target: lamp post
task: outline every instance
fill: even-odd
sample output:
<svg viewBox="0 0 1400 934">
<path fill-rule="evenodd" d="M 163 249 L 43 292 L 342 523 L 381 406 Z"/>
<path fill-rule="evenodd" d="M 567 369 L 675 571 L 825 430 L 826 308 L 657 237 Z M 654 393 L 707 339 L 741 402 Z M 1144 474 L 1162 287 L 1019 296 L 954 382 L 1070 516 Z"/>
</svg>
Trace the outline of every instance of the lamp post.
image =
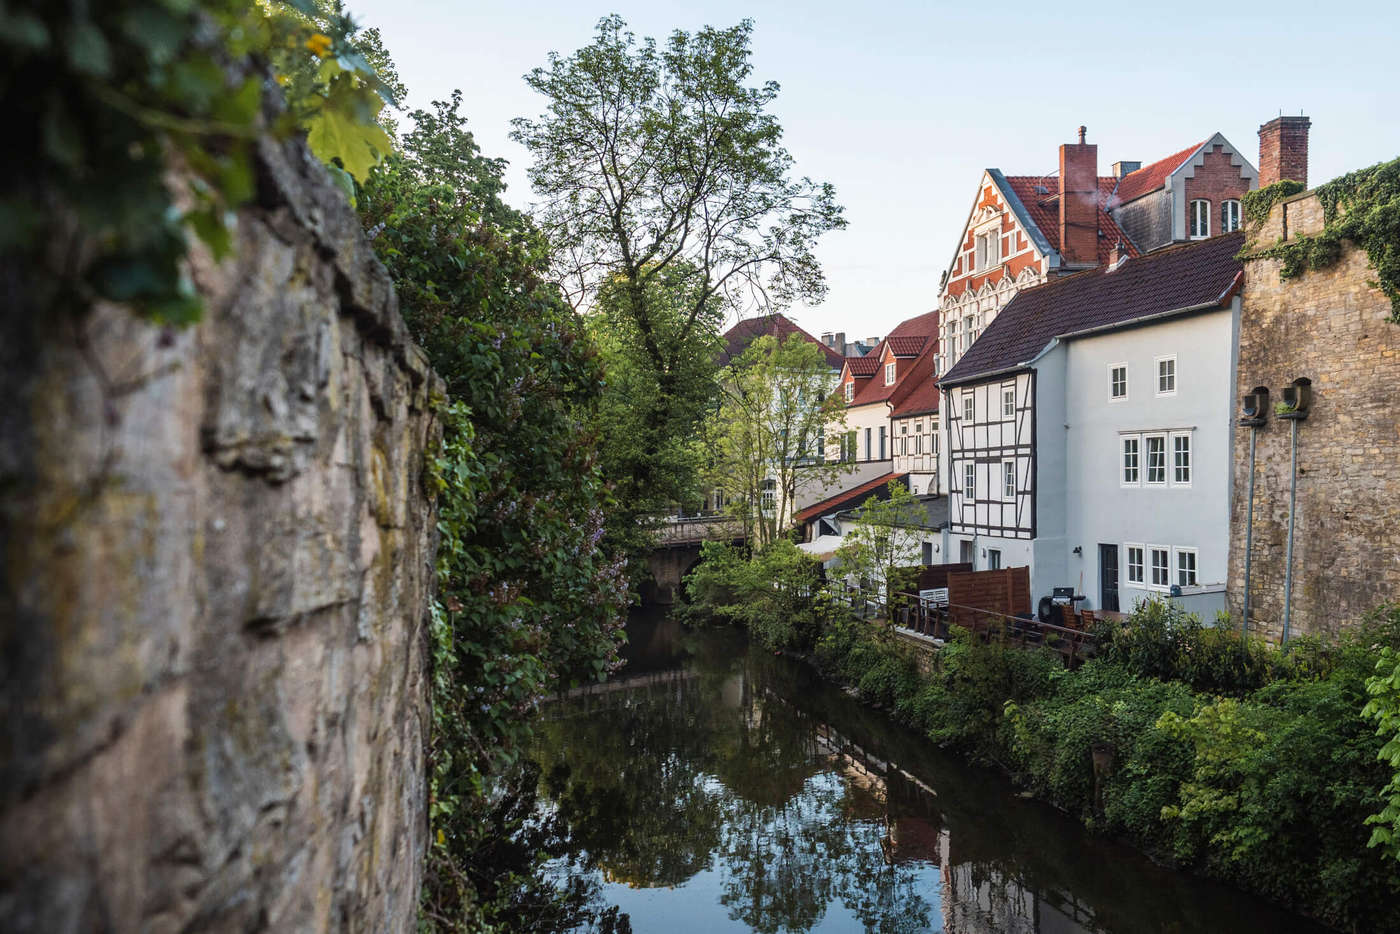
<svg viewBox="0 0 1400 934">
<path fill-rule="evenodd" d="M 1252 529 L 1254 506 L 1255 472 L 1257 431 L 1267 423 L 1269 389 L 1260 385 L 1242 398 L 1240 425 L 1250 428 L 1249 466 L 1246 535 L 1244 562 L 1244 583 L 1242 639 L 1247 638 L 1250 608 L 1252 552 Z"/>
<path fill-rule="evenodd" d="M 1296 512 L 1297 472 L 1297 443 L 1299 422 L 1307 417 L 1311 401 L 1310 378 L 1300 377 L 1282 391 L 1282 400 L 1277 413 L 1279 417 L 1291 421 L 1290 497 L 1285 576 L 1285 597 L 1282 636 L 1282 644 L 1286 646 L 1289 637 L 1291 620 L 1292 562 Z"/>
</svg>

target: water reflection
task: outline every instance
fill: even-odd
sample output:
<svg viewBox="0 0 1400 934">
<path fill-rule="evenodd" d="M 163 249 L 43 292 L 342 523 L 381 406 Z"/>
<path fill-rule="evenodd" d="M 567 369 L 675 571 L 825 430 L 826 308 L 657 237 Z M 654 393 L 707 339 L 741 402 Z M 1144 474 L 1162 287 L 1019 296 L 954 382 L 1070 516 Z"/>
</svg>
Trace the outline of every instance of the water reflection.
<svg viewBox="0 0 1400 934">
<path fill-rule="evenodd" d="M 1321 931 L 1256 900 L 1152 866 L 1134 852 L 1086 837 L 1078 825 L 1039 805 L 1019 800 L 1000 779 L 956 762 L 814 679 L 805 667 L 751 648 L 735 632 L 690 632 L 663 618 L 633 623 L 630 665 L 610 683 L 575 693 L 547 707 L 534 753 L 542 768 L 542 786 L 570 850 L 549 867 L 558 882 L 616 908 L 605 926 L 619 930 L 706 931 L 1036 932 Z"/>
</svg>

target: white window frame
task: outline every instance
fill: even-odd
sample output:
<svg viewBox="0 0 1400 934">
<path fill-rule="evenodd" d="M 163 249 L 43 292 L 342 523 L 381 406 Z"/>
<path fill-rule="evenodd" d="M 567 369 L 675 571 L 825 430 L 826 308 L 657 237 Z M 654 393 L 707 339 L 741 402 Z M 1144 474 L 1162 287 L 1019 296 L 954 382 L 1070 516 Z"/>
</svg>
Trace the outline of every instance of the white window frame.
<svg viewBox="0 0 1400 934">
<path fill-rule="evenodd" d="M 1178 375 L 1177 354 L 1161 355 L 1154 358 L 1154 368 L 1156 384 L 1156 396 L 1160 397 L 1173 396 L 1177 394 Z M 1163 389 L 1163 376 L 1169 376 L 1171 388 Z M 1162 368 L 1165 363 L 1170 363 L 1170 373 L 1165 375 Z"/>
<path fill-rule="evenodd" d="M 1169 433 L 1163 432 L 1149 432 L 1141 435 L 1142 440 L 1141 449 L 1143 453 L 1142 464 L 1142 482 L 1144 487 L 1165 487 L 1169 485 L 1170 470 L 1169 455 Z M 1159 441 L 1161 445 L 1161 480 L 1152 480 L 1152 470 L 1151 449 L 1153 441 Z"/>
<path fill-rule="evenodd" d="M 967 422 L 975 422 L 975 408 L 974 393 L 970 391 L 963 393 L 963 420 Z"/>
<path fill-rule="evenodd" d="M 964 354 L 972 345 L 976 338 L 975 323 L 975 315 L 965 315 L 963 321 L 962 344 L 962 350 Z"/>
<path fill-rule="evenodd" d="M 1001 549 L 989 548 L 987 551 L 988 560 L 987 567 L 988 570 L 996 570 L 1002 568 L 1002 553 Z"/>
<path fill-rule="evenodd" d="M 1172 578 L 1172 548 L 1168 546 L 1149 543 L 1146 547 L 1146 554 L 1147 564 L 1144 570 L 1148 573 L 1149 578 L 1146 584 L 1146 589 L 1160 592 L 1169 592 Z M 1165 555 L 1165 562 L 1163 566 L 1163 583 L 1157 583 L 1157 577 L 1158 565 L 1156 561 L 1158 555 Z"/>
<path fill-rule="evenodd" d="M 1113 403 L 1128 401 L 1128 366 L 1127 362 L 1109 363 L 1107 368 L 1108 376 L 1108 402 Z M 1116 385 L 1115 372 L 1121 369 L 1123 374 L 1122 385 L 1122 395 L 1115 394 Z"/>
<path fill-rule="evenodd" d="M 1142 453 L 1143 446 L 1141 436 L 1136 434 L 1120 435 L 1119 472 L 1119 481 L 1121 487 L 1140 487 L 1142 483 L 1143 468 Z M 1131 455 L 1133 459 L 1131 467 L 1129 465 L 1129 452 L 1128 448 L 1131 441 L 1132 447 Z M 1132 479 L 1127 478 L 1130 468 L 1132 472 Z"/>
<path fill-rule="evenodd" d="M 1014 460 L 1004 460 L 1002 464 L 1003 484 L 1003 499 L 1009 502 L 1014 501 L 1017 495 L 1016 464 Z"/>
<path fill-rule="evenodd" d="M 1175 578 L 1175 583 L 1180 586 L 1197 586 L 1199 582 L 1199 550 L 1194 547 L 1177 546 L 1172 548 L 1171 565 L 1169 579 Z M 1190 557 L 1189 580 L 1183 580 L 1183 571 L 1188 570 L 1183 568 L 1180 561 L 1184 557 Z"/>
<path fill-rule="evenodd" d="M 894 360 L 885 364 L 885 386 L 893 385 L 896 379 L 897 371 L 897 364 Z"/>
<path fill-rule="evenodd" d="M 1208 199 L 1195 199 L 1188 204 L 1188 224 L 1189 238 L 1193 240 L 1205 239 L 1210 237 L 1211 203 Z M 1201 226 L 1197 221 L 1204 221 L 1204 232 L 1201 232 Z"/>
<path fill-rule="evenodd" d="M 1003 419 L 1014 419 L 1016 411 L 1016 390 L 1014 386 L 1012 387 L 1003 387 L 1002 392 L 1002 415 Z"/>
<path fill-rule="evenodd" d="M 1193 468 L 1192 433 L 1188 431 L 1170 432 L 1170 484 L 1175 487 L 1189 488 L 1192 484 Z M 1183 466 L 1179 459 L 1179 445 L 1181 441 L 1185 442 L 1184 480 L 1182 476 Z"/>
<path fill-rule="evenodd" d="M 847 405 L 853 401 L 854 393 L 854 380 L 849 380 L 844 385 L 844 398 Z"/>
<path fill-rule="evenodd" d="M 975 486 L 976 466 L 974 462 L 965 462 L 963 466 L 964 479 L 963 492 L 964 499 L 975 501 Z"/>
<path fill-rule="evenodd" d="M 777 485 L 776 480 L 771 479 L 765 479 L 762 483 L 760 508 L 763 513 L 771 513 L 776 510 L 777 502 Z"/>
<path fill-rule="evenodd" d="M 1241 224 L 1241 201 L 1233 199 L 1226 199 L 1221 202 L 1222 221 L 1221 226 L 1221 234 L 1229 233 L 1238 230 Z"/>
<path fill-rule="evenodd" d="M 1124 585 L 1140 588 L 1145 588 L 1146 584 L 1145 572 L 1146 564 L 1146 550 L 1144 545 L 1140 543 L 1124 543 Z M 1136 552 L 1137 561 L 1134 561 L 1134 552 Z M 1136 568 L 1136 576 L 1133 575 Z"/>
</svg>

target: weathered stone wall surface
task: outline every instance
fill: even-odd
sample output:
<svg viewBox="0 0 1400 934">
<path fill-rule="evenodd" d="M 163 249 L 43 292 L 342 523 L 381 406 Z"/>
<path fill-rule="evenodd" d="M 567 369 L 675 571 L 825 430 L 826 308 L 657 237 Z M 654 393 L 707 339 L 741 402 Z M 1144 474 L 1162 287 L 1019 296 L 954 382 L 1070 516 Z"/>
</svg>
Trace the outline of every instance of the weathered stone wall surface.
<svg viewBox="0 0 1400 934">
<path fill-rule="evenodd" d="M 387 274 L 370 250 L 353 212 L 299 142 L 259 144 L 259 203 L 240 212 L 235 257 L 220 264 L 195 256 L 193 276 L 207 303 L 203 322 L 185 330 L 161 330 L 118 308 L 99 308 L 80 323 L 46 320 L 11 306 L 0 329 L 0 630 L 3 634 L 0 836 L 0 917 L 5 931 L 404 931 L 413 928 L 427 831 L 424 745 L 428 723 L 425 621 L 435 549 L 435 514 L 423 490 L 424 456 L 438 429 L 428 401 L 440 385 L 405 331 Z"/>
<path fill-rule="evenodd" d="M 1290 633 L 1334 634 L 1380 603 L 1400 598 L 1400 326 L 1389 321 L 1390 301 L 1367 282 L 1374 277 L 1365 252 L 1349 244 L 1337 265 L 1280 281 L 1278 260 L 1254 259 L 1245 263 L 1237 397 L 1262 384 L 1271 390 L 1271 404 L 1280 401 L 1281 390 L 1299 376 L 1312 379 L 1312 413 L 1298 425 L 1298 479 Z M 1290 425 L 1271 415 L 1257 436 L 1250 629 L 1277 640 L 1282 627 L 1290 472 Z M 1250 431 L 1241 427 L 1235 434 L 1231 545 L 1228 598 L 1235 617 L 1242 613 Z M 1260 246 L 1322 229 L 1323 211 L 1316 197 L 1306 193 L 1275 206 L 1266 224 L 1247 233 Z"/>
</svg>

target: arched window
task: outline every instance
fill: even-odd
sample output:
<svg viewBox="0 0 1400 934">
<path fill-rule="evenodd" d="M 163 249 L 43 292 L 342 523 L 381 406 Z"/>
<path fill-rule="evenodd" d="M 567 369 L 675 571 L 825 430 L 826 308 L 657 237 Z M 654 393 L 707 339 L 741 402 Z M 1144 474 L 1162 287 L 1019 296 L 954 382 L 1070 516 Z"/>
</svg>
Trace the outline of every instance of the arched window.
<svg viewBox="0 0 1400 934">
<path fill-rule="evenodd" d="M 1224 200 L 1222 204 L 1222 210 L 1221 233 L 1230 233 L 1240 228 L 1240 202 L 1236 200 Z"/>
<path fill-rule="evenodd" d="M 1210 236 L 1210 202 L 1206 200 L 1193 200 L 1190 204 L 1189 223 L 1190 229 L 1189 234 L 1191 239 L 1202 239 Z"/>
</svg>

